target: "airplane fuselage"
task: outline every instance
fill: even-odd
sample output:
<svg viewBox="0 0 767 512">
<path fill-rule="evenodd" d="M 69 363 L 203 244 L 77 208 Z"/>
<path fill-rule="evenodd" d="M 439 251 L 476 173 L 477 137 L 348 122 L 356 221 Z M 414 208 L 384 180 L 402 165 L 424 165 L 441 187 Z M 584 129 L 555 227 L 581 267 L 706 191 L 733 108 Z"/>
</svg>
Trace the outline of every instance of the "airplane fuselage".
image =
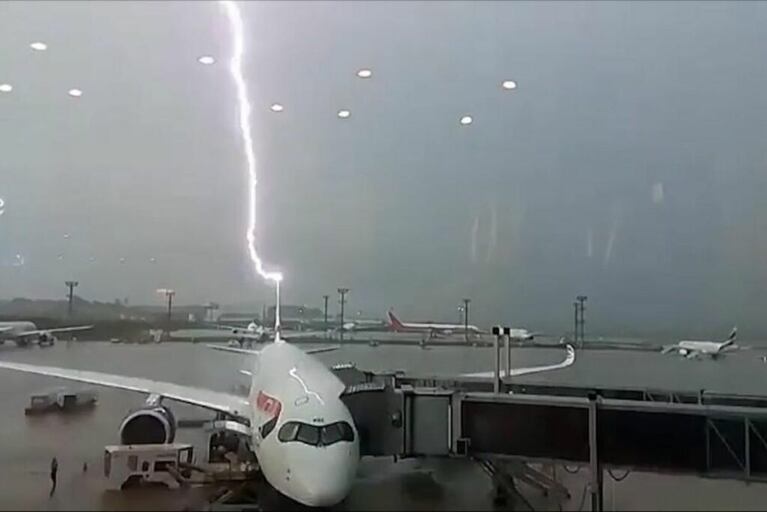
<svg viewBox="0 0 767 512">
<path fill-rule="evenodd" d="M 350 490 L 355 477 L 359 460 L 359 437 L 350 412 L 340 398 L 345 386 L 327 367 L 300 349 L 287 343 L 275 343 L 265 346 L 254 360 L 249 400 L 252 408 L 251 426 L 253 447 L 266 480 L 281 493 L 305 505 L 317 507 L 335 505 L 344 499 Z"/>
<path fill-rule="evenodd" d="M 530 332 L 526 329 L 518 329 L 512 328 L 509 335 L 511 339 L 516 340 L 525 341 L 534 340 L 534 334 Z"/>
<path fill-rule="evenodd" d="M 9 321 L 7 322 L 0 322 L 0 339 L 11 339 L 16 337 L 20 333 L 31 331 L 36 331 L 37 327 L 34 322 L 28 321 Z M 6 331 L 5 328 L 11 328 Z"/>
<path fill-rule="evenodd" d="M 721 350 L 723 344 L 715 342 L 709 341 L 680 341 L 677 346 L 681 349 L 689 351 L 695 351 L 706 354 L 717 353 Z"/>
</svg>

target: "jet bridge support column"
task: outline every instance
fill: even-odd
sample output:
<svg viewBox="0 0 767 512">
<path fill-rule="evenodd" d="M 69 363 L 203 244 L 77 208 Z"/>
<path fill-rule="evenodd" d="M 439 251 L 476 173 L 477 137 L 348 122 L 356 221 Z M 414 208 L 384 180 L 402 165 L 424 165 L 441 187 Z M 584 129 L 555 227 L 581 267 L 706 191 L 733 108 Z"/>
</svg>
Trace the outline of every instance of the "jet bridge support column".
<svg viewBox="0 0 767 512">
<path fill-rule="evenodd" d="M 501 386 L 501 374 L 500 370 L 501 358 L 501 349 L 500 345 L 503 332 L 503 329 L 499 326 L 495 326 L 493 329 L 493 333 L 495 337 L 494 345 L 495 353 L 495 359 L 494 384 L 493 388 L 495 393 L 499 395 Z"/>
<path fill-rule="evenodd" d="M 509 378 L 511 374 L 511 357 L 510 334 L 507 332 L 505 332 L 504 337 L 505 351 L 505 374 L 506 378 Z M 509 331 L 506 327 L 504 331 Z"/>
<path fill-rule="evenodd" d="M 599 460 L 597 427 L 598 397 L 597 393 L 593 391 L 588 393 L 589 435 L 589 448 L 590 470 L 591 484 L 590 482 L 591 504 L 591 510 L 594 512 L 602 512 L 603 508 L 603 488 L 602 467 Z"/>
</svg>

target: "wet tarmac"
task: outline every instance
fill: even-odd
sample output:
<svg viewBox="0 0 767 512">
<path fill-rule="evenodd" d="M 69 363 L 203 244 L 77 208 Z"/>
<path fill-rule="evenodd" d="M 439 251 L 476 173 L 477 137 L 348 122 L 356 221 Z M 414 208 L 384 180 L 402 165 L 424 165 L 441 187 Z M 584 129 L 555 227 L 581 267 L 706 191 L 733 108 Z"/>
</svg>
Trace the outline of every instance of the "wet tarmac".
<svg viewBox="0 0 767 512">
<path fill-rule="evenodd" d="M 176 491 L 160 489 L 135 489 L 125 492 L 107 491 L 103 471 L 103 446 L 117 442 L 118 427 L 127 410 L 140 404 L 144 398 L 134 393 L 100 388 L 97 408 L 72 415 L 54 414 L 30 417 L 23 414 L 30 394 L 62 384 L 60 380 L 0 370 L 0 465 L 3 477 L 0 481 L 0 509 L 63 510 L 170 510 L 199 509 L 213 488 L 198 488 Z M 238 356 L 211 351 L 200 344 L 176 343 L 128 345 L 93 342 L 60 342 L 55 347 L 18 349 L 10 343 L 0 347 L 0 357 L 9 360 L 101 371 L 159 379 L 227 391 L 246 378 L 237 373 L 247 362 Z M 754 352 L 744 351 L 717 361 L 689 361 L 651 353 L 583 351 L 572 368 L 525 378 L 525 382 L 614 386 L 645 386 L 765 394 L 764 379 L 767 369 Z M 363 459 L 353 493 L 337 508 L 343 510 L 492 510 L 491 482 L 478 466 L 467 460 L 408 460 L 396 462 L 388 459 Z M 763 509 L 767 499 L 767 485 L 636 473 L 618 483 L 605 475 L 605 509 Z M 492 349 L 455 347 L 428 348 L 393 346 L 353 346 L 319 356 L 328 363 L 355 362 L 360 368 L 375 370 L 398 369 L 419 373 L 440 374 L 486 370 L 492 367 Z M 567 510 L 589 509 L 589 498 L 583 494 L 588 472 L 572 475 L 557 467 L 557 475 L 573 495 L 562 507 Z M 514 366 L 549 363 L 561 357 L 557 349 L 519 349 L 514 351 Z M 198 446 L 197 457 L 203 456 L 204 433 L 193 429 L 180 429 L 177 439 Z M 58 491 L 50 498 L 49 464 L 54 455 L 60 461 Z M 535 508 L 551 509 L 556 506 L 529 488 L 519 488 Z M 203 418 L 205 411 L 173 403 L 178 418 Z"/>
</svg>

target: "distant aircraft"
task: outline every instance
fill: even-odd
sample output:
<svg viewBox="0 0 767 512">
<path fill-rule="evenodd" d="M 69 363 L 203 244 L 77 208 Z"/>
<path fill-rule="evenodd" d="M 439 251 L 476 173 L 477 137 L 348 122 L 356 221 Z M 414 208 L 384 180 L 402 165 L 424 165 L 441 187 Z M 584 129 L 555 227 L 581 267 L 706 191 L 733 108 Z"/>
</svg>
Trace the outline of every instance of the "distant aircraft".
<svg viewBox="0 0 767 512">
<path fill-rule="evenodd" d="M 511 340 L 525 341 L 529 341 L 542 334 L 538 332 L 531 332 L 526 329 L 522 328 L 511 328 L 510 331 L 510 336 L 509 334 Z"/>
<path fill-rule="evenodd" d="M 93 325 L 67 327 L 48 329 L 38 329 L 34 322 L 28 321 L 10 321 L 6 322 L 0 322 L 0 341 L 12 340 L 19 346 L 27 346 L 35 337 L 40 346 L 49 346 L 54 344 L 57 339 L 54 333 L 73 332 L 92 329 Z"/>
<path fill-rule="evenodd" d="M 476 326 L 470 324 L 466 326 L 463 324 L 437 323 L 433 322 L 402 322 L 397 318 L 392 310 L 387 312 L 390 328 L 396 332 L 417 332 L 428 333 L 430 339 L 439 335 L 464 334 L 462 333 L 480 334 L 485 332 Z"/>
<path fill-rule="evenodd" d="M 336 327 L 336 331 L 359 332 L 371 332 L 384 331 L 387 327 L 387 323 L 382 320 L 353 320 L 355 321 L 344 322 L 343 325 Z"/>
<path fill-rule="evenodd" d="M 254 343 L 261 344 L 273 341 L 276 337 L 276 333 L 275 329 L 256 324 L 255 321 L 250 323 L 247 327 L 232 326 L 220 324 L 216 324 L 217 328 L 229 329 L 234 337 L 230 342 L 230 346 L 235 346 L 243 347 Z M 290 332 L 280 331 L 280 338 L 287 341 L 298 338 L 306 338 L 320 335 L 320 331 L 296 331 Z"/>
<path fill-rule="evenodd" d="M 263 327 L 254 321 L 249 323 L 247 327 L 232 326 L 219 324 L 215 324 L 218 328 L 229 329 L 235 338 L 241 347 L 247 342 L 263 343 L 269 340 L 273 335 L 273 330 Z"/>
<path fill-rule="evenodd" d="M 706 356 L 714 359 L 726 352 L 736 350 L 739 348 L 735 343 L 737 336 L 737 327 L 734 327 L 729 335 L 725 340 L 720 342 L 708 341 L 679 341 L 678 343 L 664 347 L 662 351 L 663 354 L 674 352 L 689 359 L 698 358 L 702 356 Z"/>
</svg>

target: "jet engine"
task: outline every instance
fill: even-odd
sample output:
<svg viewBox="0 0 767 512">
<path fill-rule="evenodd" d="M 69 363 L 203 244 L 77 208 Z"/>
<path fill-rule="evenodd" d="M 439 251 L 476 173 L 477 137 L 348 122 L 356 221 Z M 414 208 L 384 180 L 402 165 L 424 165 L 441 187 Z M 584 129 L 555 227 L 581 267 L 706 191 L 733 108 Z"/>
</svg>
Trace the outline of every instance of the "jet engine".
<svg viewBox="0 0 767 512">
<path fill-rule="evenodd" d="M 172 411 L 167 407 L 159 405 L 147 405 L 137 410 L 130 412 L 123 420 L 120 426 L 120 436 L 121 444 L 127 445 L 134 444 L 159 444 L 172 443 L 175 438 L 177 423 Z"/>
</svg>

